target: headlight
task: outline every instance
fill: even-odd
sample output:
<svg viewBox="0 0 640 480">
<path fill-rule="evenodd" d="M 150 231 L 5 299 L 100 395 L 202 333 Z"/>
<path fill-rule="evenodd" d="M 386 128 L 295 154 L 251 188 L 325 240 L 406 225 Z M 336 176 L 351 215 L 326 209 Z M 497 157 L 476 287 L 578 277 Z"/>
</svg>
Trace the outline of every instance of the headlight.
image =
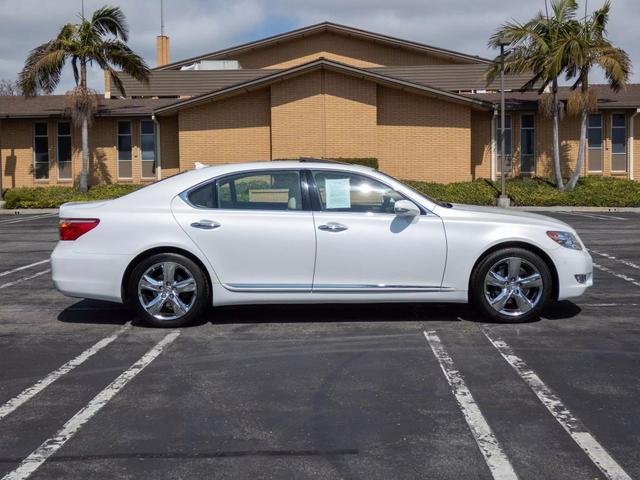
<svg viewBox="0 0 640 480">
<path fill-rule="evenodd" d="M 546 231 L 547 235 L 554 241 L 562 246 L 566 248 L 577 250 L 582 250 L 582 246 L 576 235 L 569 232 L 561 231 Z"/>
</svg>

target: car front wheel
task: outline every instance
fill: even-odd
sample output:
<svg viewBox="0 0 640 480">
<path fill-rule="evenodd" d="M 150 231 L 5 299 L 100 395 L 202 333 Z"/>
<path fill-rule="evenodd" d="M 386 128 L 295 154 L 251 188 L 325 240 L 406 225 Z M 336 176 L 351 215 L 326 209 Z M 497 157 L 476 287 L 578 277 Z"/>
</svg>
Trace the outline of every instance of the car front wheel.
<svg viewBox="0 0 640 480">
<path fill-rule="evenodd" d="M 536 318 L 549 302 L 553 288 L 553 282 L 551 273 L 547 264 L 540 256 L 528 250 L 520 248 L 506 248 L 491 253 L 481 260 L 473 271 L 470 287 L 470 295 L 472 303 L 479 309 L 484 316 L 491 320 L 512 323 L 524 322 Z"/>
<path fill-rule="evenodd" d="M 149 257 L 141 261 L 132 272 L 129 283 L 129 297 L 142 320 L 152 325 L 162 327 L 176 327 L 185 325 L 193 321 L 200 316 L 207 306 L 209 298 L 209 290 L 205 275 L 197 264 L 185 256 L 172 253 L 161 253 Z"/>
</svg>

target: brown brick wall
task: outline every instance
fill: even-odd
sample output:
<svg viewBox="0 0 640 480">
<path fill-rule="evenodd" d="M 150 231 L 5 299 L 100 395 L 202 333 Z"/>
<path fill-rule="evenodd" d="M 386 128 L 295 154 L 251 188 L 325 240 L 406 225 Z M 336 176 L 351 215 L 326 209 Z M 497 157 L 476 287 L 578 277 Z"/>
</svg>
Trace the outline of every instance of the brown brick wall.
<svg viewBox="0 0 640 480">
<path fill-rule="evenodd" d="M 270 156 L 270 100 L 269 89 L 263 89 L 220 101 L 180 111 L 178 116 L 179 138 L 180 170 L 192 169 L 195 162 L 211 164 L 233 163 L 260 160 L 268 160 Z"/>
<path fill-rule="evenodd" d="M 234 55 L 233 59 L 239 60 L 243 68 L 287 68 L 314 60 L 322 57 L 336 61 L 360 67 L 367 67 L 399 65 L 446 64 L 461 62 L 455 60 L 412 50 L 378 44 L 368 41 L 331 32 L 324 32 L 259 49 L 240 55 Z"/>
<path fill-rule="evenodd" d="M 179 161 L 180 157 L 179 146 L 178 115 L 170 117 L 164 117 L 159 120 L 160 126 L 160 139 L 162 171 L 162 178 L 177 174 L 181 171 Z"/>
<path fill-rule="evenodd" d="M 491 160 L 491 136 L 492 112 L 471 110 L 471 175 L 473 179 L 480 178 L 490 178 Z"/>
<path fill-rule="evenodd" d="M 333 72 L 327 71 L 325 75 L 325 93 L 326 143 L 325 155 L 329 158 L 350 157 L 377 157 L 377 88 L 375 83 Z"/>
<path fill-rule="evenodd" d="M 297 158 L 302 156 L 334 158 L 343 157 L 376 157 L 376 87 L 373 83 L 334 72 L 321 70 L 273 85 L 271 89 L 272 107 L 272 140 L 273 158 Z"/>
<path fill-rule="evenodd" d="M 446 183 L 471 179 L 471 113 L 469 107 L 428 97 L 421 96 L 385 87 L 378 87 L 378 156 L 381 169 L 391 175 L 401 179 L 423 180 Z"/>
<path fill-rule="evenodd" d="M 325 124 L 326 126 L 323 89 L 324 75 L 322 71 L 316 71 L 280 83 L 274 84 L 271 88 L 271 124 L 272 158 L 276 159 L 287 158 L 297 158 L 301 156 L 318 157 L 324 157 L 326 153 Z"/>
</svg>

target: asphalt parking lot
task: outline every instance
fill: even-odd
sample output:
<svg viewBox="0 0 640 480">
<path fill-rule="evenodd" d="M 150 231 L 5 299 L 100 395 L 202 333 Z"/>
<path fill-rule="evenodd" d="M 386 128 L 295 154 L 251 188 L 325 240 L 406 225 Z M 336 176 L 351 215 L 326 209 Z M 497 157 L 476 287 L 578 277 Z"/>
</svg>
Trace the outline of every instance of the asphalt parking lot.
<svg viewBox="0 0 640 480">
<path fill-rule="evenodd" d="M 119 305 L 66 298 L 52 288 L 47 259 L 57 240 L 57 216 L 0 216 L 0 479 L 210 478 L 519 479 L 640 479 L 640 215 L 633 213 L 551 214 L 573 225 L 593 252 L 596 286 L 574 303 L 565 301 L 552 307 L 539 321 L 518 325 L 484 324 L 472 309 L 460 305 L 273 306 L 224 308 L 212 311 L 200 325 L 173 331 L 147 328 Z"/>
</svg>

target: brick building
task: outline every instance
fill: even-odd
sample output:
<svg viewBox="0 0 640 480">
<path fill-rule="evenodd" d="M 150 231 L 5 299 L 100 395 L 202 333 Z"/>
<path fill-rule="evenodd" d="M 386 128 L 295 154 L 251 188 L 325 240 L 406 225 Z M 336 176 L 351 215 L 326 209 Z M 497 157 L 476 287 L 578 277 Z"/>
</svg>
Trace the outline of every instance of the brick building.
<svg viewBox="0 0 640 480">
<path fill-rule="evenodd" d="M 168 63 L 168 37 L 158 37 L 158 63 L 148 84 L 141 84 L 122 74 L 124 93 L 106 82 L 90 132 L 90 183 L 149 182 L 193 167 L 195 162 L 209 164 L 302 157 L 337 158 L 377 157 L 381 170 L 399 178 L 445 182 L 497 177 L 501 158 L 497 143 L 499 97 L 496 84 L 487 85 L 483 77 L 490 60 L 330 23 L 321 23 L 239 46 L 172 63 Z M 80 131 L 71 124 L 64 95 L 29 98 L 0 96 L 0 163 L 3 188 L 38 185 L 62 185 L 76 183 L 81 170 Z M 640 108 L 640 85 L 632 85 L 618 94 L 596 84 L 600 110 L 589 118 L 589 156 L 583 174 L 614 175 L 633 179 L 640 166 L 640 121 L 635 117 Z M 538 94 L 518 91 L 528 78 L 510 75 L 507 79 L 507 163 L 511 174 L 547 176 L 551 173 L 551 121 L 538 112 Z M 565 169 L 576 163 L 579 120 L 568 116 L 560 124 L 562 164 Z M 562 88 L 561 97 L 566 100 L 570 92 Z"/>
</svg>

